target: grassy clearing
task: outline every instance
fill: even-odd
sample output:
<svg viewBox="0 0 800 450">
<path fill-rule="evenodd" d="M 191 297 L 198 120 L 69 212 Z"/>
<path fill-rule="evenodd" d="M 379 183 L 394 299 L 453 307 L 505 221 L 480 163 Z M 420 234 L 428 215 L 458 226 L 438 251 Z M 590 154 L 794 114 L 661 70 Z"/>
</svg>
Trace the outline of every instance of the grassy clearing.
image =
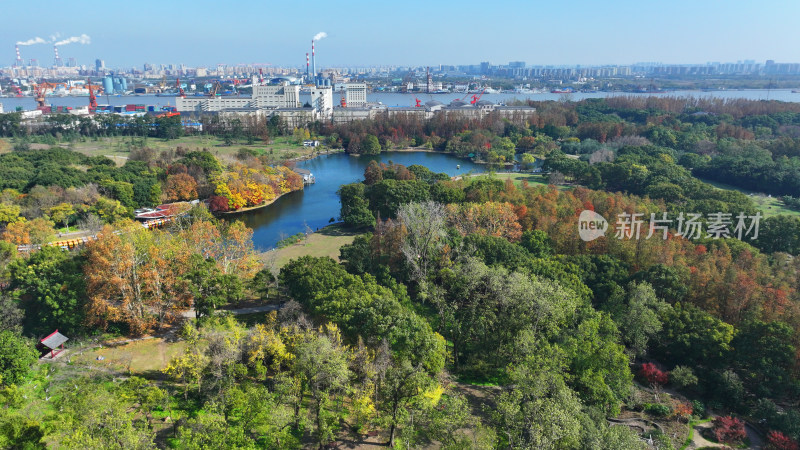
<svg viewBox="0 0 800 450">
<path fill-rule="evenodd" d="M 338 262 L 339 250 L 341 246 L 352 243 L 354 239 L 359 233 L 344 229 L 341 225 L 336 224 L 324 228 L 318 232 L 310 234 L 307 238 L 301 239 L 298 243 L 273 251 L 264 254 L 264 259 L 270 259 L 274 262 L 273 266 L 276 271 L 285 265 L 291 260 L 304 256 L 322 257 L 327 256 L 332 258 Z"/>
<path fill-rule="evenodd" d="M 496 173 L 492 175 L 501 180 L 510 180 L 518 187 L 522 187 L 523 181 L 527 181 L 530 186 L 545 186 L 549 185 L 547 176 L 542 174 L 518 173 Z M 572 187 L 568 185 L 559 185 L 558 190 L 566 190 Z"/>
<path fill-rule="evenodd" d="M 294 142 L 292 137 L 288 136 L 277 137 L 269 144 L 257 140 L 251 145 L 242 140 L 227 146 L 221 138 L 208 135 L 193 135 L 171 140 L 166 140 L 154 138 L 135 138 L 122 136 L 95 138 L 85 138 L 72 142 L 60 142 L 59 145 L 90 156 L 105 156 L 114 160 L 119 165 L 123 165 L 127 159 L 132 148 L 144 146 L 160 151 L 182 147 L 189 149 L 190 151 L 207 149 L 217 156 L 234 156 L 242 147 L 252 150 L 259 155 L 272 155 L 277 160 L 304 157 L 312 154 L 313 149 Z M 13 143 L 11 139 L 0 139 L 0 154 L 11 150 Z M 32 148 L 46 148 L 50 146 L 41 144 L 31 144 Z"/>
<path fill-rule="evenodd" d="M 760 193 L 743 189 L 727 184 L 702 179 L 700 180 L 711 185 L 718 189 L 738 191 L 748 195 L 761 211 L 765 217 L 769 217 L 783 214 L 785 215 L 800 216 L 800 212 L 789 208 L 778 198 L 770 196 Z"/>
<path fill-rule="evenodd" d="M 184 341 L 172 342 L 167 342 L 160 338 L 155 338 L 131 342 L 115 346 L 105 346 L 101 348 L 87 351 L 72 358 L 73 363 L 80 363 L 108 369 L 115 371 L 125 371 L 129 369 L 131 373 L 140 374 L 148 372 L 159 371 L 165 367 L 172 358 L 182 353 L 187 345 Z M 98 356 L 103 356 L 104 360 L 97 360 Z"/>
<path fill-rule="evenodd" d="M 243 314 L 238 314 L 233 316 L 234 319 L 241 324 L 246 327 L 252 327 L 258 324 L 262 324 L 266 323 L 266 318 L 272 312 L 257 312 L 259 313 Z"/>
</svg>

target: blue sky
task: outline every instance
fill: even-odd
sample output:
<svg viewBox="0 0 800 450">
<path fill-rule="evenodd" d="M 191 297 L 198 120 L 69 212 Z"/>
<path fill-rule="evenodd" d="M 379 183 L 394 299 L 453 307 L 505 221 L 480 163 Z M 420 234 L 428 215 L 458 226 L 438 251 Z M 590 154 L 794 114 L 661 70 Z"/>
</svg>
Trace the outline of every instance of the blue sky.
<svg viewBox="0 0 800 450">
<path fill-rule="evenodd" d="M 276 65 L 303 65 L 313 35 L 323 30 L 329 35 L 317 44 L 317 66 L 398 64 L 403 65 L 473 64 L 483 61 L 501 64 L 520 59 L 530 64 L 625 64 L 643 61 L 674 63 L 734 62 L 740 60 L 800 62 L 797 46 L 800 41 L 800 0 L 624 0 L 522 1 L 504 0 L 482 1 L 418 1 L 386 2 L 378 0 L 279 2 L 266 1 L 144 0 L 119 2 L 106 0 L 40 1 L 35 4 L 19 1 L 3 3 L 3 25 L 0 29 L 0 66 L 13 63 L 15 42 L 39 36 L 47 40 L 56 33 L 62 38 L 84 34 L 91 36 L 91 45 L 71 44 L 60 47 L 61 58 L 75 57 L 80 64 L 92 64 L 95 58 L 105 59 L 107 67 L 138 66 L 146 62 L 204 65 L 247 63 L 270 63 Z M 50 64 L 53 59 L 52 44 L 21 47 L 23 58 Z"/>
</svg>

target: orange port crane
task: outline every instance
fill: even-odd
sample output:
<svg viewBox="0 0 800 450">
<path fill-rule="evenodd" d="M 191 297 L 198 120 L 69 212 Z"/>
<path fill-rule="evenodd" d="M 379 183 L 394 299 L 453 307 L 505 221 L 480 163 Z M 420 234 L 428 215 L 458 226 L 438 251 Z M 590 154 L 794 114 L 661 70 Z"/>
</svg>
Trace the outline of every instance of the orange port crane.
<svg viewBox="0 0 800 450">
<path fill-rule="evenodd" d="M 89 93 L 89 111 L 90 113 L 94 113 L 96 111 L 97 107 L 97 101 L 93 90 L 93 86 L 91 84 L 90 79 L 87 79 L 87 83 L 86 83 Z"/>
<path fill-rule="evenodd" d="M 222 87 L 221 83 L 217 80 L 215 80 L 213 86 L 209 91 L 207 95 L 210 97 L 215 97 L 217 94 L 218 90 Z"/>
<path fill-rule="evenodd" d="M 477 103 L 485 92 L 485 89 L 483 89 L 480 94 L 472 96 L 472 100 L 469 102 L 473 105 Z"/>
<path fill-rule="evenodd" d="M 181 97 L 184 98 L 186 97 L 184 90 L 181 85 L 180 80 L 178 77 L 176 80 L 176 88 L 178 89 L 180 98 Z"/>
<path fill-rule="evenodd" d="M 43 109 L 47 107 L 45 103 L 45 95 L 47 90 L 55 90 L 58 86 L 62 86 L 66 87 L 66 83 L 53 83 L 43 82 L 38 84 L 34 84 L 34 97 L 37 104 L 37 109 Z"/>
</svg>

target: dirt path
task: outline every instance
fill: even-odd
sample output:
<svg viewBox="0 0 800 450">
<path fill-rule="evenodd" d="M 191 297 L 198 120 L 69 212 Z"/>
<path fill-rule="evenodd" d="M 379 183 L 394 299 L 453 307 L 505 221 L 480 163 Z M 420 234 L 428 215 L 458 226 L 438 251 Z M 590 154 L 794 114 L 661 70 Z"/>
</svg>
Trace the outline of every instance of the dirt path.
<svg viewBox="0 0 800 450">
<path fill-rule="evenodd" d="M 709 441 L 702 436 L 702 431 L 709 429 L 713 426 L 713 422 L 708 422 L 699 424 L 694 427 L 694 431 L 692 443 L 688 448 L 693 449 L 697 449 L 705 447 L 710 447 L 721 448 L 725 446 L 722 444 L 716 443 Z"/>
<path fill-rule="evenodd" d="M 221 309 L 216 311 L 224 311 L 229 312 L 235 315 L 250 314 L 273 311 L 280 309 L 282 305 L 266 305 L 262 306 L 258 306 L 227 310 Z M 188 310 L 182 313 L 182 317 L 194 319 L 196 315 L 194 310 Z"/>
</svg>

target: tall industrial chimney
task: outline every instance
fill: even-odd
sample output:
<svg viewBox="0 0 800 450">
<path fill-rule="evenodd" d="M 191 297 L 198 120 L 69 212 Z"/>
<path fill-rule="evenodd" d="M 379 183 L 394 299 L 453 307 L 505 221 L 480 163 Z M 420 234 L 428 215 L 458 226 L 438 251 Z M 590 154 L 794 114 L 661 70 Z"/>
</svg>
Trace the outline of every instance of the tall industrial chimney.
<svg viewBox="0 0 800 450">
<path fill-rule="evenodd" d="M 307 63 L 306 78 L 306 82 L 308 81 L 309 77 L 309 70 L 310 72 L 309 65 L 309 54 L 307 51 L 306 56 Z"/>
<path fill-rule="evenodd" d="M 55 56 L 54 65 L 55 67 L 59 67 L 62 65 L 58 50 L 58 47 L 54 45 L 54 50 Z"/>
<path fill-rule="evenodd" d="M 19 45 L 15 45 L 16 55 L 15 67 L 16 66 L 21 68 L 24 64 L 23 60 L 22 60 L 20 52 Z"/>
<path fill-rule="evenodd" d="M 314 84 L 316 88 L 317 82 L 317 75 L 315 63 L 315 46 L 313 38 L 312 41 L 312 71 L 313 69 L 312 75 L 314 80 Z"/>
</svg>

